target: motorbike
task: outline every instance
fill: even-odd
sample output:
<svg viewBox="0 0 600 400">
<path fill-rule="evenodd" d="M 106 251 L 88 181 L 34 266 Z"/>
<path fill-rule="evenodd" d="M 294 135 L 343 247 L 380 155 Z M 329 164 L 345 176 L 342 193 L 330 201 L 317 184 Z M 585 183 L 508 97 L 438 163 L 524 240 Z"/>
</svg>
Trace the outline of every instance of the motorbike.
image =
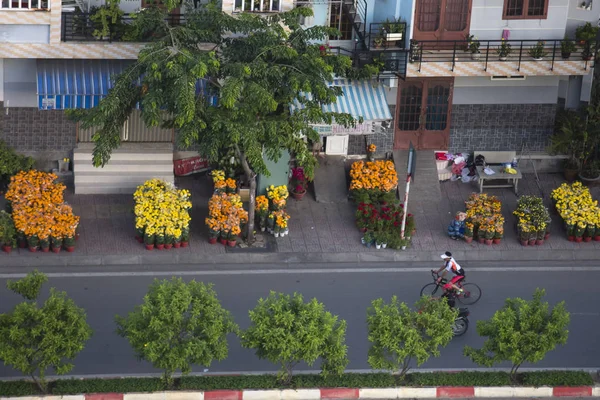
<svg viewBox="0 0 600 400">
<path fill-rule="evenodd" d="M 453 327 L 452 326 L 454 336 L 460 336 L 464 335 L 467 331 L 469 326 L 469 322 L 468 317 L 470 313 L 468 308 L 459 308 L 459 313 L 457 317 L 454 322 Z"/>
</svg>

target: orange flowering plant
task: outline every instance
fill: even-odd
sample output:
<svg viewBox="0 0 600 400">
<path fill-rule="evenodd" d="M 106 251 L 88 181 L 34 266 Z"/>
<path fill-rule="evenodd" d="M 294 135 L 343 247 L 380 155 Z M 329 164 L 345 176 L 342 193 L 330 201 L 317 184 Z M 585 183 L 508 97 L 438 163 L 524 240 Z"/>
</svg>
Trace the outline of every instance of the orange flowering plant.
<svg viewBox="0 0 600 400">
<path fill-rule="evenodd" d="M 487 239 L 500 238 L 504 231 L 503 227 L 504 223 L 504 218 L 501 213 L 501 201 L 495 196 L 484 194 L 472 193 L 465 203 L 467 218 L 466 222 L 473 226 L 473 231 L 477 232 L 477 236 L 482 239 L 485 234 Z"/>
<path fill-rule="evenodd" d="M 381 201 L 393 202 L 396 196 L 395 191 L 398 185 L 398 179 L 394 164 L 391 160 L 379 160 L 377 161 L 358 161 L 353 163 L 351 168 L 350 175 L 351 178 L 350 189 L 352 196 L 357 203 L 373 203 Z"/>
<path fill-rule="evenodd" d="M 243 204 L 239 195 L 219 192 L 215 192 L 209 200 L 209 214 L 205 221 L 208 228 L 210 237 L 215 238 L 220 234 L 223 239 L 233 239 L 241 233 L 241 225 L 248 222 L 248 212 L 243 209 Z"/>
</svg>

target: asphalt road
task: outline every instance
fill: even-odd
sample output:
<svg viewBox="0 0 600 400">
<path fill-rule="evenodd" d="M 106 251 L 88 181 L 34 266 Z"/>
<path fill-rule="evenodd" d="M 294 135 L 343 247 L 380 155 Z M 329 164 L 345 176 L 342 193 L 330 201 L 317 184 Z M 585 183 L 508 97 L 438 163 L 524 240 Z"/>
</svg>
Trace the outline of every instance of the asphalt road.
<svg viewBox="0 0 600 400">
<path fill-rule="evenodd" d="M 45 297 L 50 286 L 66 291 L 87 312 L 88 320 L 94 331 L 94 336 L 76 359 L 73 375 L 121 375 L 157 373 L 149 364 L 136 360 L 126 340 L 115 334 L 114 315 L 124 315 L 142 300 L 148 286 L 157 275 L 161 279 L 171 276 L 173 271 L 185 271 L 184 278 L 213 283 L 223 305 L 232 312 L 237 323 L 244 329 L 249 323 L 248 312 L 260 297 L 273 290 L 289 293 L 300 292 L 307 298 L 314 297 L 323 302 L 329 310 L 347 321 L 348 325 L 346 340 L 349 347 L 350 370 L 368 370 L 367 356 L 368 344 L 365 317 L 370 301 L 379 297 L 388 299 L 395 294 L 402 300 L 411 303 L 417 300 L 421 287 L 432 279 L 423 265 L 417 270 L 404 269 L 392 270 L 394 266 L 389 264 L 375 264 L 359 269 L 342 269 L 343 265 L 337 264 L 334 271 L 330 265 L 311 265 L 310 268 L 324 268 L 318 272 L 305 269 L 280 271 L 267 269 L 252 273 L 230 269 L 196 272 L 202 270 L 202 266 L 169 266 L 158 272 L 148 268 L 142 277 L 133 273 L 117 273 L 118 268 L 93 270 L 89 268 L 71 269 L 80 273 L 76 276 L 63 273 L 52 275 L 43 293 Z M 557 348 L 536 366 L 551 368 L 600 368 L 600 289 L 600 264 L 583 271 L 572 270 L 573 265 L 535 270 L 534 266 L 511 263 L 503 266 L 508 271 L 492 268 L 468 268 L 468 280 L 478 284 L 483 292 L 481 301 L 471 307 L 471 327 L 465 336 L 454 339 L 442 352 L 441 357 L 430 359 L 422 368 L 448 369 L 473 368 L 477 366 L 461 354 L 464 345 L 478 346 L 483 342 L 475 331 L 475 320 L 489 318 L 503 303 L 506 297 L 530 297 L 536 287 L 546 288 L 547 300 L 552 304 L 564 299 L 571 314 L 570 336 L 566 346 Z M 230 341 L 230 353 L 228 358 L 209 367 L 211 373 L 225 372 L 274 371 L 277 367 L 256 357 L 251 350 L 241 348 L 237 339 L 233 336 Z M 7 312 L 21 299 L 4 288 L 8 270 L 0 270 L 0 312 Z M 0 378 L 20 375 L 8 367 L 0 366 Z M 195 367 L 194 372 L 203 372 L 204 367 Z M 306 365 L 298 369 L 311 369 Z M 94 271 L 99 274 L 87 274 Z"/>
</svg>

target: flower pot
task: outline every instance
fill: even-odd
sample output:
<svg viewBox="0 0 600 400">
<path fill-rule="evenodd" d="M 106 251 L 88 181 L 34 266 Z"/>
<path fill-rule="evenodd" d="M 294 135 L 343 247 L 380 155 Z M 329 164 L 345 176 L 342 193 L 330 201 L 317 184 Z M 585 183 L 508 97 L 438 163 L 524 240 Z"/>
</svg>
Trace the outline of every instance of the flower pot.
<svg viewBox="0 0 600 400">
<path fill-rule="evenodd" d="M 367 160 L 371 162 L 373 162 L 375 159 L 375 153 L 371 152 L 368 152 L 367 155 Z"/>
<path fill-rule="evenodd" d="M 573 236 L 568 236 L 568 241 L 572 242 L 575 241 L 575 237 Z"/>
<path fill-rule="evenodd" d="M 575 242 L 579 243 L 583 241 L 583 237 L 577 237 L 576 235 L 575 240 Z"/>
<path fill-rule="evenodd" d="M 228 246 L 231 247 L 235 247 L 237 242 L 235 241 L 237 240 L 229 240 L 228 242 Z"/>
<path fill-rule="evenodd" d="M 32 252 L 37 252 L 37 247 L 35 246 L 29 246 L 29 251 Z"/>
<path fill-rule="evenodd" d="M 173 244 L 165 244 L 165 249 L 167 249 L 167 250 L 172 248 L 173 246 Z"/>
<path fill-rule="evenodd" d="M 72 253 L 70 252 L 74 252 L 75 248 L 74 246 L 67 246 L 69 247 L 65 247 L 66 251 Z"/>
<path fill-rule="evenodd" d="M 479 60 L 481 57 L 481 53 L 477 52 L 479 53 L 471 53 L 471 59 L 474 60 Z"/>
<path fill-rule="evenodd" d="M 528 244 L 530 246 L 531 246 L 535 245 L 536 239 L 529 239 Z"/>
<path fill-rule="evenodd" d="M 473 237 L 469 237 L 465 236 L 464 238 L 466 243 L 471 243 L 473 241 Z"/>
<path fill-rule="evenodd" d="M 499 60 L 502 61 L 506 61 L 507 59 L 507 57 L 499 57 Z"/>
<path fill-rule="evenodd" d="M 386 249 L 387 247 L 387 243 L 383 243 L 382 246 L 383 249 Z"/>
<path fill-rule="evenodd" d="M 485 244 L 487 245 L 491 245 L 493 243 L 493 239 L 485 239 Z"/>
<path fill-rule="evenodd" d="M 538 245 L 543 245 L 544 241 L 544 239 L 537 239 L 535 244 Z"/>
<path fill-rule="evenodd" d="M 591 242 L 593 238 L 591 236 L 588 236 L 584 237 L 584 242 Z"/>
<path fill-rule="evenodd" d="M 165 245 L 163 244 L 156 244 L 156 248 L 159 250 L 163 250 Z"/>
<path fill-rule="evenodd" d="M 522 246 L 528 246 L 528 241 L 526 240 L 522 240 L 520 241 Z"/>
<path fill-rule="evenodd" d="M 371 248 L 372 246 L 372 242 L 366 242 L 365 244 L 367 248 Z"/>
<path fill-rule="evenodd" d="M 181 247 L 186 248 L 184 247 L 188 247 L 189 243 L 190 242 L 184 241 L 181 242 Z"/>
<path fill-rule="evenodd" d="M 478 243 L 483 244 L 485 242 L 485 238 L 478 238 Z"/>
<path fill-rule="evenodd" d="M 365 233 L 367 230 L 367 228 L 360 228 L 360 232 L 363 233 Z"/>
<path fill-rule="evenodd" d="M 50 251 L 50 247 L 49 246 L 47 247 L 41 247 L 42 252 L 48 252 Z"/>
<path fill-rule="evenodd" d="M 223 238 L 220 238 L 220 243 L 224 245 L 227 245 L 227 239 Z M 182 244 L 183 246 L 183 241 Z M 183 247 L 185 247 L 184 245 Z"/>
<path fill-rule="evenodd" d="M 60 253 L 61 249 L 61 246 L 57 247 L 52 247 L 52 251 L 55 253 Z"/>
<path fill-rule="evenodd" d="M 264 227 L 262 227 L 260 228 L 261 232 L 265 232 L 266 228 Z"/>
<path fill-rule="evenodd" d="M 376 243 L 378 244 L 376 244 L 376 249 L 381 249 L 381 244 Z"/>
<path fill-rule="evenodd" d="M 532 57 L 534 61 L 540 61 L 544 58 L 541 57 Z"/>
<path fill-rule="evenodd" d="M 139 243 L 143 243 L 143 237 L 137 236 L 136 234 L 135 238 Z"/>
<path fill-rule="evenodd" d="M 217 239 L 216 237 L 212 237 L 208 239 L 208 242 L 211 244 L 215 244 L 217 243 Z M 179 247 L 179 242 L 178 245 L 175 247 Z"/>
<path fill-rule="evenodd" d="M 280 234 L 278 233 L 280 232 L 275 232 L 274 235 L 275 238 L 278 238 Z"/>
<path fill-rule="evenodd" d="M 8 245 L 3 245 L 2 248 L 3 251 L 9 254 L 11 253 L 12 247 Z"/>
<path fill-rule="evenodd" d="M 548 240 L 550 236 L 550 233 L 549 232 L 545 234 L 544 239 L 544 240 Z"/>
<path fill-rule="evenodd" d="M 565 168 L 564 173 L 565 180 L 568 182 L 572 182 L 576 179 L 578 174 L 578 170 L 576 169 L 569 169 Z"/>
<path fill-rule="evenodd" d="M 406 246 L 401 246 L 401 250 L 406 250 Z"/>
<path fill-rule="evenodd" d="M 23 249 L 27 247 L 27 241 L 24 239 L 19 239 L 18 244 L 19 248 Z"/>
<path fill-rule="evenodd" d="M 364 246 L 366 243 L 364 237 L 361 237 L 361 242 Z"/>
<path fill-rule="evenodd" d="M 301 192 L 294 192 L 293 190 L 292 194 L 295 200 L 302 200 L 306 192 L 307 191 Z"/>
<path fill-rule="evenodd" d="M 600 235 L 596 235 L 594 238 L 595 241 L 600 241 Z"/>
<path fill-rule="evenodd" d="M 501 238 L 494 238 L 493 241 L 494 244 L 500 244 L 501 242 Z"/>
<path fill-rule="evenodd" d="M 180 248 L 181 246 L 181 242 L 174 242 L 173 246 L 175 247 L 173 248 Z M 216 241 L 216 238 L 213 239 L 215 239 L 214 243 L 216 243 L 217 239 Z"/>
<path fill-rule="evenodd" d="M 596 177 L 592 178 L 585 177 L 580 174 L 578 174 L 578 177 L 581 182 L 585 185 L 589 187 L 594 187 L 600 185 L 600 175 Z"/>
<path fill-rule="evenodd" d="M 147 250 L 153 250 L 154 248 L 154 244 L 145 244 L 146 251 Z"/>
</svg>

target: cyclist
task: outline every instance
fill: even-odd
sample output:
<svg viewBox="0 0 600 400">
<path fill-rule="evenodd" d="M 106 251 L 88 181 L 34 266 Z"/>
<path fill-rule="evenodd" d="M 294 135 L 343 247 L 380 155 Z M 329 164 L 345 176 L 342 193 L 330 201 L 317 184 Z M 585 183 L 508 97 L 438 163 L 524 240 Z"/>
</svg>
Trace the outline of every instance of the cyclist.
<svg viewBox="0 0 600 400">
<path fill-rule="evenodd" d="M 438 277 L 437 282 L 438 283 L 445 277 L 447 272 L 451 272 L 455 275 L 448 283 L 443 286 L 444 290 L 448 291 L 449 290 L 454 289 L 458 294 L 462 294 L 463 289 L 458 286 L 457 287 L 457 283 L 465 278 L 465 274 L 464 270 L 454 259 L 449 251 L 447 251 L 440 256 L 444 261 L 444 265 L 436 271 L 431 270 L 437 274 L 444 270 L 442 276 Z"/>
</svg>

